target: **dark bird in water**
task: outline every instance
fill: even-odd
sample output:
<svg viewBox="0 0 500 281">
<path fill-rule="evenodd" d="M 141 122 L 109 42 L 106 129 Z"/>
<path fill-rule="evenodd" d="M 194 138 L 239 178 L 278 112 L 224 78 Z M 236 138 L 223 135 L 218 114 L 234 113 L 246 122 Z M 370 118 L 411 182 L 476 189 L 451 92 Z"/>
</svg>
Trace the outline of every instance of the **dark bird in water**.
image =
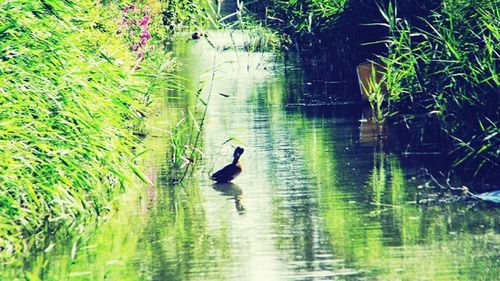
<svg viewBox="0 0 500 281">
<path fill-rule="evenodd" d="M 244 153 L 244 149 L 240 147 L 237 147 L 234 152 L 233 155 L 233 162 L 215 173 L 211 176 L 211 179 L 216 181 L 218 183 L 225 183 L 229 182 L 235 178 L 241 173 L 242 169 L 241 163 L 239 160 L 240 156 Z"/>
<path fill-rule="evenodd" d="M 194 40 L 197 40 L 204 36 L 207 36 L 202 32 L 196 31 L 191 34 L 191 38 Z"/>
</svg>

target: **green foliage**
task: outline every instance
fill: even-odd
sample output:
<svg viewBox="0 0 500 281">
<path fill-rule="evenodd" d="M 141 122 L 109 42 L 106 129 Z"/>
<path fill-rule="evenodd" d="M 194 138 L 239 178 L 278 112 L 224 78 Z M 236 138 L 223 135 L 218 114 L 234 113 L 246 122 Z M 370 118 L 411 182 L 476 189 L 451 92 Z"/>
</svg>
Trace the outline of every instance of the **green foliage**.
<svg viewBox="0 0 500 281">
<path fill-rule="evenodd" d="M 289 39 L 287 35 L 269 27 L 266 22 L 261 21 L 249 11 L 244 3 L 238 1 L 237 4 L 236 11 L 225 15 L 221 10 L 220 2 L 218 2 L 219 6 L 209 5 L 210 11 L 207 15 L 212 26 L 213 27 L 219 30 L 230 30 L 233 45 L 232 47 L 227 46 L 223 46 L 223 49 L 243 47 L 244 50 L 248 52 L 272 52 L 276 55 L 281 55 L 282 48 L 284 43 L 289 42 Z M 237 46 L 233 32 L 242 34 L 244 39 L 243 46 Z M 211 41 L 210 43 L 215 46 Z"/>
<path fill-rule="evenodd" d="M 260 22 L 248 13 L 242 12 L 244 13 L 238 12 L 238 21 L 233 25 L 226 25 L 225 28 L 233 28 L 235 27 L 240 30 L 244 30 L 244 34 L 246 38 L 245 50 L 248 52 L 272 52 L 278 55 L 281 54 L 283 43 L 289 42 L 289 38 L 284 34 L 281 34 L 276 30 L 267 27 L 264 23 Z"/>
<path fill-rule="evenodd" d="M 335 25 L 340 16 L 346 7 L 348 0 L 316 0 L 298 1 L 269 1 L 272 3 L 268 3 L 269 7 L 266 7 L 263 13 L 269 24 L 277 26 L 285 30 L 293 30 L 293 32 L 302 35 L 313 32 L 330 28 Z"/>
<path fill-rule="evenodd" d="M 91 215 L 100 215 L 108 209 L 109 201 L 124 189 L 124 185 L 134 170 L 132 146 L 138 141 L 133 134 L 144 115 L 147 96 L 151 89 L 146 62 L 130 49 L 133 43 L 123 32 L 120 21 L 122 5 L 114 2 L 106 5 L 97 4 L 92 1 L 28 1 L 20 0 L 0 3 L 0 161 L 0 255 L 23 250 L 23 243 L 40 240 L 47 231 L 63 226 L 71 226 Z M 156 16 L 154 8 L 137 4 L 137 9 L 144 11 L 153 19 L 148 32 L 154 32 L 160 18 Z"/>
<path fill-rule="evenodd" d="M 387 46 L 389 52 L 381 58 L 386 67 L 384 78 L 388 91 L 386 105 L 390 111 L 405 114 L 419 114 L 424 113 L 430 116 L 437 116 L 443 129 L 454 139 L 456 164 L 474 168 L 477 175 L 500 169 L 498 123 L 500 118 L 498 89 L 500 85 L 500 77 L 497 69 L 500 56 L 500 30 L 498 1 L 465 1 L 445 0 L 441 8 L 425 19 L 421 26 L 414 26 L 397 16 L 396 9 L 389 5 L 385 17 L 389 23 L 390 35 Z"/>
<path fill-rule="evenodd" d="M 203 29 L 207 28 L 211 25 L 213 25 L 213 20 L 210 14 L 213 14 L 212 5 L 212 1 L 208 0 L 166 0 L 162 1 L 164 6 L 163 12 L 163 24 L 171 28 L 184 29 Z"/>
</svg>

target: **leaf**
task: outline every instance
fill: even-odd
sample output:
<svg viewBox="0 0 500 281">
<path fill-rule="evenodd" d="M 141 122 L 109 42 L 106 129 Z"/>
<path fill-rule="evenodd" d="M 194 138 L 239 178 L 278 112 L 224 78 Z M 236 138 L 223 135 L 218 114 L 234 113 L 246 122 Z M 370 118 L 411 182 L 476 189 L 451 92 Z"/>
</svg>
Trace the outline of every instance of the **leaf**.
<svg viewBox="0 0 500 281">
<path fill-rule="evenodd" d="M 137 169 L 137 167 L 132 164 L 129 164 L 129 166 L 133 173 L 143 182 L 152 186 L 154 185 L 150 180 L 146 178 L 144 174 Z"/>
</svg>

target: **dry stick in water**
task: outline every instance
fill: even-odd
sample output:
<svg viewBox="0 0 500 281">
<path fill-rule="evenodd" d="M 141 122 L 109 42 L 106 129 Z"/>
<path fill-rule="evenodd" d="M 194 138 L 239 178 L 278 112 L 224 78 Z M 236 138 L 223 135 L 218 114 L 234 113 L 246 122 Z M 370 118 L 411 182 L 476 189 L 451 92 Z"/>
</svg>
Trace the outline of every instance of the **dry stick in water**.
<svg viewBox="0 0 500 281">
<path fill-rule="evenodd" d="M 450 179 L 451 178 L 447 177 L 446 182 L 446 186 L 439 183 L 434 177 L 427 169 L 424 169 L 427 177 L 428 175 L 430 179 L 438 186 L 442 189 L 445 189 L 453 191 L 460 191 L 468 195 L 473 197 L 477 197 L 474 193 L 470 192 L 468 188 L 466 186 L 458 187 L 454 187 L 450 185 Z"/>
</svg>

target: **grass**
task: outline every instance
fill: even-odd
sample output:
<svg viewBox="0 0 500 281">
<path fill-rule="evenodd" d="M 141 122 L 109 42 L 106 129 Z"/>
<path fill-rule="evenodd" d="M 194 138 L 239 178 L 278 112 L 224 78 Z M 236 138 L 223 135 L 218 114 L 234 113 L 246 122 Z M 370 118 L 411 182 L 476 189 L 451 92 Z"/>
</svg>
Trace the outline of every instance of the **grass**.
<svg viewBox="0 0 500 281">
<path fill-rule="evenodd" d="M 436 118 L 444 132 L 451 138 L 455 165 L 468 169 L 472 169 L 475 176 L 484 176 L 499 170 L 500 164 L 498 145 L 500 144 L 498 123 L 500 118 L 498 89 L 500 85 L 498 69 L 500 38 L 500 24 L 496 19 L 500 17 L 497 1 L 476 1 L 472 2 L 451 0 L 445 0 L 440 8 L 435 10 L 431 15 L 422 19 L 420 24 L 412 24 L 397 15 L 397 9 L 389 5 L 385 16 L 390 33 L 387 43 L 388 53 L 379 57 L 387 67 L 383 79 L 389 92 L 385 93 L 385 105 L 388 111 L 399 114 L 412 115 L 424 114 L 429 118 Z"/>
<path fill-rule="evenodd" d="M 337 0 L 333 1 L 321 0 L 312 0 L 307 1 L 263 1 L 259 3 L 254 3 L 250 4 L 250 10 L 256 13 L 265 20 L 269 26 L 273 26 L 293 35 L 303 36 L 321 31 L 326 30 L 335 25 L 339 18 L 345 10 L 349 1 L 345 0 Z"/>
<path fill-rule="evenodd" d="M 142 119 L 147 116 L 151 92 L 169 83 L 165 75 L 175 67 L 171 57 L 160 49 L 169 31 L 164 25 L 164 15 L 168 10 L 167 4 L 156 0 L 146 0 L 132 3 L 128 1 L 55 1 L 41 0 L 33 1 L 19 0 L 0 3 L 0 136 L 0 256 L 3 260 L 13 253 L 22 252 L 42 241 L 46 234 L 62 227 L 69 228 L 79 225 L 89 218 L 104 214 L 109 210 L 112 199 L 124 191 L 129 179 L 137 176 L 144 178 L 134 165 L 135 148 L 140 136 Z"/>
</svg>

